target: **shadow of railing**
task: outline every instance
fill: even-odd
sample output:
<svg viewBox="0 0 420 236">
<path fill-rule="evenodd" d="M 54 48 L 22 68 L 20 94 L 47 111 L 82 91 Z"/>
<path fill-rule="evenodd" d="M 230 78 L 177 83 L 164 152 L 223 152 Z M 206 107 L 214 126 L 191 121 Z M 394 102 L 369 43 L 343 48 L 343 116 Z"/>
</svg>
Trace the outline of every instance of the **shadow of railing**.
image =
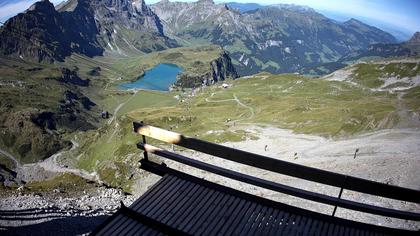
<svg viewBox="0 0 420 236">
<path fill-rule="evenodd" d="M 81 210 L 71 210 L 72 216 L 67 216 L 66 211 L 56 208 L 47 208 L 45 209 L 28 209 L 12 211 L 6 210 L 0 211 L 0 235 L 61 235 L 59 236 L 68 235 L 77 235 L 86 234 L 92 231 L 108 217 L 107 215 L 97 215 L 102 211 L 98 210 L 94 211 L 89 211 L 87 216 L 83 216 L 83 213 L 88 213 Z"/>
</svg>

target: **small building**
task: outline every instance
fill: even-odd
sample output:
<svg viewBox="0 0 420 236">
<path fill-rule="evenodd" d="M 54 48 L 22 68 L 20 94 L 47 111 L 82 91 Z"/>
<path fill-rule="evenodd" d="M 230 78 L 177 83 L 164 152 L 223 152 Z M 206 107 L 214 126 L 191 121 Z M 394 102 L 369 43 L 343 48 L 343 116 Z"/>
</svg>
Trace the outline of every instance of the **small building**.
<svg viewBox="0 0 420 236">
<path fill-rule="evenodd" d="M 109 119 L 109 112 L 107 111 L 102 111 L 101 114 L 102 119 Z"/>
</svg>

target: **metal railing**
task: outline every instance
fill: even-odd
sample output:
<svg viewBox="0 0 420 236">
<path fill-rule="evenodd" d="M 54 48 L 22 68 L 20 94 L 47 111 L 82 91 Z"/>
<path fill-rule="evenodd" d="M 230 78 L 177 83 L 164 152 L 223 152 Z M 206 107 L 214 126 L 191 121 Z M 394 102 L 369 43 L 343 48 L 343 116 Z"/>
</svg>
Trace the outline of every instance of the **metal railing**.
<svg viewBox="0 0 420 236">
<path fill-rule="evenodd" d="M 408 220 L 420 221 L 420 214 L 418 213 L 386 208 L 344 199 L 340 199 L 344 189 L 407 202 L 420 203 L 420 191 L 381 183 L 355 177 L 318 169 L 271 158 L 264 156 L 239 150 L 193 138 L 186 137 L 177 133 L 146 125 L 141 122 L 134 122 L 134 131 L 143 136 L 143 141 L 137 145 L 140 149 L 144 150 L 145 160 L 148 161 L 148 157 L 147 153 L 152 153 L 158 156 L 166 158 L 187 165 L 226 177 L 243 182 L 289 195 L 309 200 L 334 206 L 333 217 L 338 207 L 378 215 Z M 146 144 L 146 136 L 151 138 L 207 154 L 224 159 L 281 174 L 328 185 L 340 188 L 340 193 L 338 197 L 334 197 L 289 186 L 255 177 L 230 170 L 199 161 L 165 150 Z"/>
</svg>

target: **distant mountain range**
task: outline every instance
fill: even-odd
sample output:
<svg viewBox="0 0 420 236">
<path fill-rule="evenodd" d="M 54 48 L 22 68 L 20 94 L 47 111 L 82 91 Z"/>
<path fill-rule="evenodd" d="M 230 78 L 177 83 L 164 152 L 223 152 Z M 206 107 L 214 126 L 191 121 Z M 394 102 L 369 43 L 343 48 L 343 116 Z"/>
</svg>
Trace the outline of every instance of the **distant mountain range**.
<svg viewBox="0 0 420 236">
<path fill-rule="evenodd" d="M 344 62 L 353 61 L 359 60 L 365 58 L 380 57 L 378 58 L 399 57 L 413 57 L 420 56 L 420 32 L 416 32 L 411 39 L 406 42 L 401 43 L 389 44 L 374 44 L 370 46 L 366 49 L 353 52 L 347 55 L 340 59 L 340 60 Z"/>
<path fill-rule="evenodd" d="M 262 71 L 266 71 L 274 73 L 293 72 L 298 72 L 306 68 L 336 61 L 351 52 L 367 48 L 370 44 L 383 43 L 395 43 L 396 39 L 388 33 L 353 19 L 343 23 L 339 23 L 329 19 L 310 8 L 293 5 L 274 5 L 256 9 L 242 13 L 224 4 L 215 4 L 210 0 L 201 0 L 193 3 L 179 2 L 171 2 L 164 0 L 151 6 L 152 10 L 159 16 L 163 25 L 164 33 L 190 43 L 201 42 L 207 42 L 219 45 L 229 52 L 239 73 L 243 75 L 253 74 Z M 243 5 L 248 7 L 253 5 Z"/>
<path fill-rule="evenodd" d="M 339 22 L 344 22 L 352 18 L 356 18 L 368 24 L 373 25 L 385 31 L 390 33 L 400 41 L 406 41 L 411 35 L 407 32 L 394 26 L 381 21 L 359 16 L 331 11 L 317 9 L 318 12 L 331 19 L 335 20 Z M 258 9 L 273 6 L 271 5 L 263 5 L 256 3 L 244 3 L 230 2 L 226 4 L 229 8 L 238 10 L 242 13 Z M 282 6 L 291 8 L 292 7 L 296 8 L 303 7 L 298 5 L 288 4 L 277 4 Z"/>
<path fill-rule="evenodd" d="M 256 10 L 265 6 L 255 3 L 242 3 L 234 2 L 230 2 L 225 4 L 231 9 L 235 9 L 241 12 L 242 13 L 244 13 L 248 11 Z"/>
<path fill-rule="evenodd" d="M 258 9 L 265 8 L 275 7 L 283 9 L 287 9 L 295 11 L 299 11 L 304 12 L 308 11 L 312 11 L 314 10 L 306 6 L 304 6 L 293 4 L 279 4 L 263 5 L 256 3 L 244 3 L 230 2 L 225 4 L 231 9 L 235 9 L 242 13 L 253 11 Z"/>
<path fill-rule="evenodd" d="M 337 62 L 342 57 L 354 52 L 366 49 L 371 45 L 381 43 L 385 44 L 396 43 L 396 39 L 390 34 L 354 19 L 341 23 L 330 19 L 307 7 L 294 5 L 280 4 L 259 8 L 254 4 L 216 4 L 211 0 L 201 0 L 191 3 L 162 1 L 149 7 L 141 0 L 70 0 L 55 7 L 47 0 L 43 0 L 36 3 L 28 10 L 8 20 L 0 30 L 0 51 L 7 55 L 44 61 L 62 60 L 73 53 L 83 54 L 89 56 L 109 55 L 126 56 L 132 53 L 147 53 L 180 45 L 213 44 L 222 46 L 229 54 L 239 74 L 248 75 L 263 71 L 275 73 L 292 72 L 303 72 L 307 68 L 316 67 L 324 64 Z M 234 10 L 239 6 L 239 10 Z"/>
</svg>

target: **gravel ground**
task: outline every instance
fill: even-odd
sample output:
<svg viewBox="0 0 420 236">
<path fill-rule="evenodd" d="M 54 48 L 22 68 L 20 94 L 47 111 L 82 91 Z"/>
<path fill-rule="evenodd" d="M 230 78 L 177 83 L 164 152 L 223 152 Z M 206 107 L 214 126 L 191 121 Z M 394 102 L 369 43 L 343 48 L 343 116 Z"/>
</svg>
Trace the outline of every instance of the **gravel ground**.
<svg viewBox="0 0 420 236">
<path fill-rule="evenodd" d="M 135 196 L 127 196 L 119 190 L 100 187 L 70 196 L 58 192 L 38 194 L 30 193 L 21 193 L 18 191 L 2 194 L 0 204 L 0 235 L 80 235 L 89 233 L 94 229 L 121 206 L 121 200 L 125 205 L 129 205 L 135 200 Z"/>
</svg>

